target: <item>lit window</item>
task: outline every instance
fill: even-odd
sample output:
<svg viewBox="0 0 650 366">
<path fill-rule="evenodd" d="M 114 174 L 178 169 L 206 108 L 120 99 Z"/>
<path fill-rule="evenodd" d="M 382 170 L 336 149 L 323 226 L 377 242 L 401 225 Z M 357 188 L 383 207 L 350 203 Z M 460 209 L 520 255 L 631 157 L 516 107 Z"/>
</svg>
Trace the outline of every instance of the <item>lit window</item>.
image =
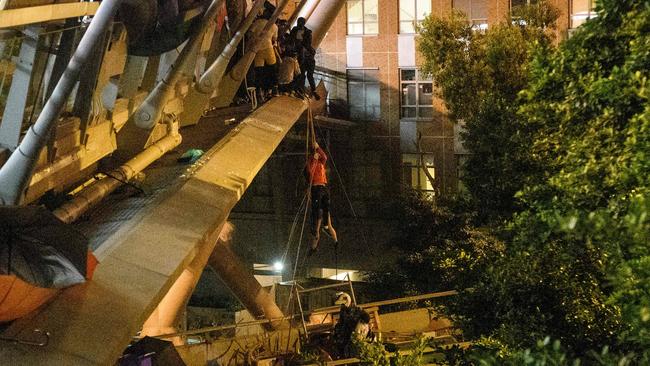
<svg viewBox="0 0 650 366">
<path fill-rule="evenodd" d="M 435 179 L 435 171 L 433 154 L 424 152 L 420 154 L 402 154 L 402 181 L 404 185 L 419 190 L 433 193 L 435 192 L 435 188 L 430 180 L 427 176 L 427 172 L 434 179 Z"/>
<path fill-rule="evenodd" d="M 594 17 L 597 15 L 594 9 L 595 7 L 594 0 L 573 0 L 571 6 L 571 28 L 576 28 L 585 22 L 589 19 Z"/>
<path fill-rule="evenodd" d="M 400 33 L 407 34 L 412 33 L 416 33 L 418 27 L 421 23 L 431 12 L 431 0 L 400 0 Z"/>
<path fill-rule="evenodd" d="M 453 8 L 462 12 L 467 15 L 468 20 L 472 26 L 474 30 L 481 31 L 485 31 L 488 27 L 487 17 L 488 0 L 453 0 Z"/>
<path fill-rule="evenodd" d="M 377 69 L 347 69 L 348 81 L 348 95 L 350 118 L 355 120 L 372 121 L 376 121 L 380 119 L 380 88 Z"/>
<path fill-rule="evenodd" d="M 433 83 L 431 77 L 419 72 L 417 69 L 400 69 L 401 91 L 401 117 L 409 119 L 428 118 L 433 117 Z"/>
<path fill-rule="evenodd" d="M 378 34 L 378 0 L 347 0 L 348 30 L 348 34 L 353 35 L 374 34 Z"/>
</svg>

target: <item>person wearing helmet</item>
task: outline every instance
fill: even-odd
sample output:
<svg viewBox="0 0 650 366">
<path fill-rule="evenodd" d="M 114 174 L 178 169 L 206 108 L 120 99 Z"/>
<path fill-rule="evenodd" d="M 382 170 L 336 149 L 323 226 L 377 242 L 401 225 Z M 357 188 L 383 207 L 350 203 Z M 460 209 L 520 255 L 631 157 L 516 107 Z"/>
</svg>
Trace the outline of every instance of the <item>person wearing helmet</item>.
<svg viewBox="0 0 650 366">
<path fill-rule="evenodd" d="M 338 292 L 336 299 L 335 304 L 340 305 L 339 318 L 333 332 L 333 341 L 335 354 L 336 358 L 345 358 L 354 357 L 356 352 L 353 341 L 353 337 L 359 340 L 373 339 L 374 337 L 370 329 L 370 316 L 367 312 L 353 304 L 350 295 L 344 292 Z"/>
</svg>

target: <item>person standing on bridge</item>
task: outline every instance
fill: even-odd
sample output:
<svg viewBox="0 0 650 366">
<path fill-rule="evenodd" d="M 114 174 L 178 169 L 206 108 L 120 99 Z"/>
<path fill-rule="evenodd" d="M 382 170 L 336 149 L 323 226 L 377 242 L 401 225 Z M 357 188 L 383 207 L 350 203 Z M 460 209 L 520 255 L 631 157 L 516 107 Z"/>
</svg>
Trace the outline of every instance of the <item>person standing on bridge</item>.
<svg viewBox="0 0 650 366">
<path fill-rule="evenodd" d="M 278 37 L 278 28 L 276 24 L 272 24 L 266 33 L 262 33 L 268 22 L 272 16 L 273 11 L 269 8 L 266 8 L 263 13 L 250 27 L 249 32 L 253 41 L 254 49 L 256 51 L 254 60 L 255 80 L 260 101 L 264 101 L 268 93 L 273 89 L 277 90 L 277 60 L 274 46 Z"/>
<path fill-rule="evenodd" d="M 338 244 L 337 234 L 332 224 L 330 212 L 330 204 L 329 189 L 327 185 L 326 163 L 328 158 L 317 142 L 313 141 L 312 146 L 305 168 L 306 175 L 309 182 L 310 188 L 309 192 L 311 201 L 311 224 L 312 240 L 310 248 L 309 255 L 313 254 L 317 250 L 320 238 L 320 234 L 321 226 L 331 236 L 337 246 Z"/>
<path fill-rule="evenodd" d="M 316 87 L 314 78 L 315 64 L 315 56 L 316 52 L 312 45 L 312 31 L 306 27 L 306 19 L 300 16 L 297 20 L 296 26 L 291 30 L 289 38 L 295 49 L 296 50 L 301 71 L 300 83 L 300 87 L 304 89 L 305 80 L 306 78 L 310 85 L 311 94 L 316 100 L 320 100 L 320 96 L 316 92 Z"/>
</svg>

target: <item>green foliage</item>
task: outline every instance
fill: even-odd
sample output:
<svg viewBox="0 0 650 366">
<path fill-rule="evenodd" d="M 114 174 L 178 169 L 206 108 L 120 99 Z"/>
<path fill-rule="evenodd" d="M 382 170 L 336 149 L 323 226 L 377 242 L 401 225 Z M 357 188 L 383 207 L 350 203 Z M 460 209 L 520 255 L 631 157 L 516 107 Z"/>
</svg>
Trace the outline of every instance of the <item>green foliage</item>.
<svg viewBox="0 0 650 366">
<path fill-rule="evenodd" d="M 474 215 L 463 213 L 468 211 L 468 206 L 464 201 L 439 200 L 435 203 L 429 196 L 416 191 L 410 191 L 405 194 L 396 216 L 400 218 L 398 225 L 398 233 L 392 241 L 393 246 L 401 252 L 397 267 L 369 274 L 369 279 L 379 291 L 377 298 L 387 298 L 424 292 L 441 291 L 471 287 L 495 259 L 499 258 L 504 248 L 503 244 L 485 232 L 477 229 L 472 225 Z"/>
<path fill-rule="evenodd" d="M 521 347 L 547 335 L 562 341 L 570 355 L 585 356 L 588 350 L 610 345 L 616 354 L 632 353 L 631 359 L 648 361 L 649 337 L 650 263 L 648 241 L 650 226 L 648 219 L 648 180 L 650 176 L 650 154 L 647 79 L 650 62 L 650 9 L 629 2 L 626 8 L 619 3 L 604 5 L 598 18 L 588 23 L 556 51 L 545 47 L 538 48 L 529 66 L 530 80 L 521 95 L 521 106 L 516 118 L 528 127 L 518 129 L 531 138 L 529 159 L 540 171 L 526 179 L 518 197 L 524 205 L 507 226 L 507 250 L 503 258 L 494 265 L 468 295 L 468 302 L 481 300 L 488 305 L 486 314 L 478 314 L 478 309 L 467 309 L 465 327 L 471 335 L 492 335 L 510 346 Z"/>
<path fill-rule="evenodd" d="M 648 360 L 650 356 L 650 317 L 644 316 L 650 309 L 650 251 L 649 244 L 650 222 L 648 215 L 650 211 L 650 104 L 648 100 L 648 77 L 650 73 L 650 7 L 634 1 L 611 2 L 603 1 L 598 19 L 589 22 L 554 53 L 538 53 L 532 68 L 530 86 L 521 94 L 525 101 L 520 114 L 526 119 L 541 126 L 534 139 L 533 156 L 545 169 L 544 179 L 526 187 L 519 196 L 529 208 L 514 220 L 513 229 L 520 233 L 515 240 L 535 250 L 542 250 L 550 238 L 554 237 L 565 246 L 582 247 L 589 251 L 597 267 L 592 273 L 612 313 L 607 319 L 620 317 L 621 327 L 619 349 L 633 351 Z"/>
<path fill-rule="evenodd" d="M 536 366 L 554 365 L 559 366 L 572 366 L 589 365 L 612 366 L 646 365 L 646 361 L 637 358 L 632 354 L 623 355 L 612 353 L 606 345 L 600 352 L 590 352 L 582 358 L 577 358 L 569 356 L 558 340 L 552 341 L 549 336 L 542 340 L 538 341 L 534 347 L 512 352 L 502 352 L 499 345 L 492 343 L 486 345 L 481 342 L 476 346 L 464 351 L 461 357 L 446 361 L 450 365 L 513 366 L 527 365 Z"/>
<path fill-rule="evenodd" d="M 353 340 L 355 348 L 358 350 L 358 357 L 364 364 L 376 366 L 417 366 L 424 365 L 423 357 L 425 349 L 430 341 L 426 338 L 418 337 L 410 349 L 410 353 L 406 354 L 401 354 L 397 351 L 391 353 L 387 351 L 382 343 L 378 341 L 374 342 L 363 341 L 355 339 Z"/>
<path fill-rule="evenodd" d="M 483 364 L 572 365 L 580 359 L 589 364 L 650 364 L 650 104 L 647 85 L 650 72 L 650 6 L 647 2 L 603 0 L 599 4 L 599 16 L 583 25 L 571 39 L 554 48 L 547 33 L 553 11 L 529 9 L 519 17 L 525 21 L 494 26 L 484 34 L 472 32 L 464 19 L 457 14 L 446 20 L 431 18 L 424 22 L 420 49 L 427 59 L 423 69 L 432 73 L 453 118 L 466 121 L 465 143 L 472 155 L 467 164 L 466 183 L 479 217 L 461 207 L 442 203 L 434 207 L 420 196 L 407 202 L 399 247 L 404 253 L 397 277 L 411 290 L 428 291 L 453 288 L 464 291 L 444 308 L 469 338 L 494 340 L 489 347 L 475 348 L 483 354 L 472 361 L 466 353 L 450 364 Z M 491 224 L 491 233 L 474 228 L 475 222 Z M 557 341 L 545 341 L 526 351 L 517 351 L 548 337 Z"/>
<path fill-rule="evenodd" d="M 529 157 L 528 149 L 531 143 L 529 127 L 522 123 L 517 113 L 519 106 L 518 93 L 528 84 L 528 62 L 531 56 L 530 46 L 548 47 L 552 40 L 549 31 L 560 13 L 546 2 L 540 4 L 519 8 L 516 24 L 527 24 L 521 27 L 510 22 L 492 26 L 486 33 L 474 32 L 463 13 L 453 13 L 450 19 L 430 17 L 425 20 L 421 29 L 419 48 L 424 57 L 423 70 L 432 74 L 453 119 L 464 122 L 466 127 L 463 137 L 465 146 L 471 154 L 464 167 L 464 180 L 483 222 L 494 222 L 507 217 L 519 208 L 514 195 L 540 170 Z"/>
</svg>

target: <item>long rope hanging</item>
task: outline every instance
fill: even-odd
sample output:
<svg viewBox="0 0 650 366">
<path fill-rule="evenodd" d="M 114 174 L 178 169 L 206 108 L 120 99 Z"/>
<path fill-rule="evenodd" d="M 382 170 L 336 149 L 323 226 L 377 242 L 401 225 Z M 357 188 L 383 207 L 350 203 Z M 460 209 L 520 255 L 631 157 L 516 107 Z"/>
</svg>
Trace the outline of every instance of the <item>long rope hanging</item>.
<svg viewBox="0 0 650 366">
<path fill-rule="evenodd" d="M 287 311 L 290 305 L 296 283 L 295 282 L 302 243 L 308 210 L 309 210 L 311 202 L 310 197 L 311 187 L 313 182 L 310 173 L 309 178 L 309 186 L 304 196 L 299 209 L 295 217 L 282 261 L 284 262 L 289 249 L 292 237 L 294 233 L 295 225 L 303 207 L 304 207 L 303 217 L 294 264 L 291 281 L 292 285 L 287 303 Z M 308 106 L 307 121 L 308 127 L 306 132 L 305 147 L 305 154 L 306 162 L 309 157 L 310 141 L 314 146 L 315 140 L 315 132 L 313 124 L 313 114 L 310 106 Z"/>
<path fill-rule="evenodd" d="M 327 146 L 325 146 L 326 153 L 328 154 L 328 157 L 331 162 L 340 184 L 347 202 L 354 217 L 356 222 L 360 225 L 360 221 L 349 196 L 343 180 L 338 169 L 333 156 Z M 368 245 L 368 241 L 365 234 L 364 230 L 360 230 L 363 239 L 366 246 Z M 320 127 L 316 126 L 321 134 L 322 134 Z"/>
<path fill-rule="evenodd" d="M 356 214 L 344 185 L 343 181 L 334 161 L 331 151 L 325 143 L 325 150 L 327 150 L 327 157 L 331 160 L 333 165 L 346 198 L 349 204 L 352 211 L 352 215 L 356 218 Z M 316 142 L 316 134 L 314 118 L 310 107 L 307 121 L 308 127 L 307 131 L 309 136 L 311 132 L 311 138 L 312 146 L 314 146 Z M 339 273 L 339 250 L 338 241 L 334 245 L 334 279 L 338 279 Z M 323 218 L 323 220 L 328 220 L 328 225 L 331 224 L 329 216 L 328 218 Z M 323 134 L 319 126 L 318 130 L 322 138 Z M 365 235 L 362 231 L 362 235 L 364 236 L 364 240 L 367 244 L 367 240 L 365 240 Z"/>
</svg>

